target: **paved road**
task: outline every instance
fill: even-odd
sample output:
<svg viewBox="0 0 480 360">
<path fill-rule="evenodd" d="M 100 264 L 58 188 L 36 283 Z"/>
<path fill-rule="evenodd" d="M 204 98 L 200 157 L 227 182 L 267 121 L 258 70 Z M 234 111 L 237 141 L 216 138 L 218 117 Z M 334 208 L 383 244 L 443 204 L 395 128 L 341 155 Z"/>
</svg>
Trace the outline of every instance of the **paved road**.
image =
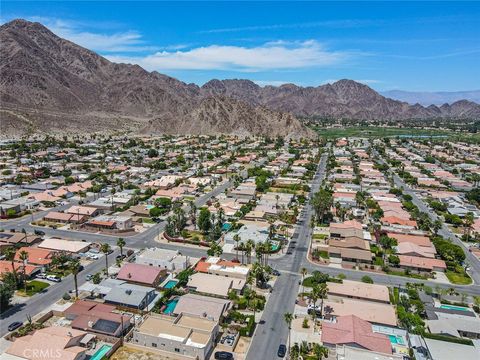
<svg viewBox="0 0 480 360">
<path fill-rule="evenodd" d="M 4 336 L 8 331 L 7 327 L 11 323 L 17 321 L 26 322 L 28 314 L 33 317 L 53 304 L 57 301 L 67 292 L 74 289 L 74 282 L 73 275 L 70 275 L 62 279 L 62 282 L 50 285 L 44 292 L 32 296 L 26 303 L 15 306 L 4 313 L 0 315 L 0 336 Z M 100 259 L 86 266 L 84 270 L 77 275 L 78 287 L 79 287 L 86 282 L 85 277 L 88 274 L 93 274 L 98 272 L 105 268 L 105 259 L 102 255 Z M 119 254 L 119 250 L 115 249 L 108 257 L 109 266 L 115 262 L 115 257 Z"/>
<path fill-rule="evenodd" d="M 280 259 L 271 261 L 273 267 L 281 270 L 282 274 L 277 280 L 257 328 L 247 355 L 247 359 L 260 359 L 264 360 L 271 359 L 278 359 L 277 355 L 277 351 L 280 344 L 287 344 L 288 330 L 284 320 L 284 313 L 288 312 L 293 313 L 296 297 L 298 290 L 300 277 L 299 272 L 306 258 L 308 250 L 311 229 L 309 224 L 313 211 L 309 202 L 304 208 L 302 215 L 300 216 L 301 226 L 298 226 L 293 236 L 292 241 L 296 241 L 296 247 L 293 251 L 293 255 L 286 255 Z M 327 156 L 329 155 L 324 154 L 321 159 L 317 172 L 312 183 L 311 193 L 316 192 L 321 184 L 325 175 Z"/>
</svg>

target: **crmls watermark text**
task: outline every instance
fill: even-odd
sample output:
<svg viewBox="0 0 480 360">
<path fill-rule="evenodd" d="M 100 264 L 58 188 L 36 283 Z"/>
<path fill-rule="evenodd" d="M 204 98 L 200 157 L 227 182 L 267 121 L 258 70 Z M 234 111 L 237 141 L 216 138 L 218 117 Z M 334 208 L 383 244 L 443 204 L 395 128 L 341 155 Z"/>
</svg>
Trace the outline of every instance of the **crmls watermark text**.
<svg viewBox="0 0 480 360">
<path fill-rule="evenodd" d="M 25 358 L 38 359 L 59 359 L 63 356 L 61 350 L 57 349 L 26 349 L 22 352 Z"/>
</svg>

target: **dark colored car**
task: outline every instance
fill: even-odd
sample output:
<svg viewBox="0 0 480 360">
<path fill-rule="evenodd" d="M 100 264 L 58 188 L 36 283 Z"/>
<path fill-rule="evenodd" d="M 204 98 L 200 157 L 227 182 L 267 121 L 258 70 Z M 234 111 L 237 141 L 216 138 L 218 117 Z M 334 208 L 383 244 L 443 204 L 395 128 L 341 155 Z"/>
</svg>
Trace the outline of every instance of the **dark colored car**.
<svg viewBox="0 0 480 360">
<path fill-rule="evenodd" d="M 12 331 L 22 326 L 23 324 L 24 323 L 20 322 L 16 321 L 18 322 L 14 322 L 9 325 L 8 328 L 9 331 Z"/>
<path fill-rule="evenodd" d="M 282 358 L 285 357 L 286 353 L 286 346 L 284 344 L 280 344 L 282 345 L 279 345 L 278 351 L 277 353 L 278 357 Z"/>
<path fill-rule="evenodd" d="M 45 232 L 40 230 L 34 230 L 34 234 L 38 236 L 44 236 L 45 234 Z"/>
<path fill-rule="evenodd" d="M 215 352 L 214 358 L 218 360 L 233 360 L 233 354 L 229 352 L 222 351 L 219 351 Z"/>
</svg>

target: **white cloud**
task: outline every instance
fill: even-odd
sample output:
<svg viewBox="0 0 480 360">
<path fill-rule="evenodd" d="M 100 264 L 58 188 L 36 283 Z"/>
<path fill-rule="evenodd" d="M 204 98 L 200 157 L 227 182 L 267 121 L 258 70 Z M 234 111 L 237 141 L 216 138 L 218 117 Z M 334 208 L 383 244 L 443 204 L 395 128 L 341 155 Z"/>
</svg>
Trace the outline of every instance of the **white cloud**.
<svg viewBox="0 0 480 360">
<path fill-rule="evenodd" d="M 267 43 L 254 47 L 218 45 L 212 45 L 180 51 L 160 51 L 144 57 L 113 56 L 107 56 L 110 61 L 137 64 L 149 70 L 221 70 L 252 71 L 330 66 L 340 63 L 349 58 L 351 54 L 342 51 L 330 51 L 324 48 L 321 44 L 314 40 L 298 42 L 281 42 Z"/>
<path fill-rule="evenodd" d="M 285 84 L 292 83 L 292 81 L 273 80 L 252 80 L 253 82 L 262 87 L 267 86 L 280 86 Z M 295 83 L 295 84 L 300 86 L 300 84 L 299 83 Z"/>
<path fill-rule="evenodd" d="M 26 20 L 40 22 L 54 33 L 59 36 L 91 50 L 102 52 L 130 52 L 155 51 L 160 48 L 148 46 L 142 38 L 142 36 L 139 32 L 132 30 L 109 33 L 104 32 L 105 28 L 110 28 L 115 27 L 110 24 L 105 25 L 88 22 L 84 22 L 73 20 L 68 20 L 46 17 L 26 17 Z M 93 30 L 102 30 L 100 31 L 91 31 Z"/>
</svg>

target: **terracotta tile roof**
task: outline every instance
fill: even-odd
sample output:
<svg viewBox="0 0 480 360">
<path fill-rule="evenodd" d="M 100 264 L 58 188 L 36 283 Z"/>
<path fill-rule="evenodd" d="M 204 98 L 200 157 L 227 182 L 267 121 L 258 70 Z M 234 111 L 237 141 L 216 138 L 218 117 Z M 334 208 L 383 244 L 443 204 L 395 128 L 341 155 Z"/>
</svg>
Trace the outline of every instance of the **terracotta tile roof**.
<svg viewBox="0 0 480 360">
<path fill-rule="evenodd" d="M 155 283 L 158 279 L 163 270 L 159 268 L 151 266 L 133 263 L 128 263 L 123 265 L 118 274 L 117 279 L 133 282 L 147 284 L 151 285 Z"/>
<path fill-rule="evenodd" d="M 417 268 L 429 270 L 433 270 L 433 268 L 439 268 L 446 269 L 446 265 L 444 261 L 439 259 L 426 258 L 414 256 L 399 255 L 400 262 L 400 266 L 412 267 Z"/>
<path fill-rule="evenodd" d="M 51 258 L 54 252 L 46 249 L 37 248 L 29 247 L 22 247 L 18 249 L 15 255 L 15 261 L 23 262 L 20 258 L 20 252 L 25 250 L 28 254 L 28 258 L 27 263 L 38 265 L 46 265 L 51 263 Z"/>
<path fill-rule="evenodd" d="M 321 341 L 325 343 L 338 345 L 347 344 L 355 344 L 363 348 L 370 350 L 388 354 L 392 354 L 392 349 L 390 341 L 386 335 L 375 333 L 372 331 L 372 327 L 370 323 L 359 318 L 353 315 L 337 317 L 337 323 L 332 323 L 324 322 L 322 325 Z"/>
</svg>

